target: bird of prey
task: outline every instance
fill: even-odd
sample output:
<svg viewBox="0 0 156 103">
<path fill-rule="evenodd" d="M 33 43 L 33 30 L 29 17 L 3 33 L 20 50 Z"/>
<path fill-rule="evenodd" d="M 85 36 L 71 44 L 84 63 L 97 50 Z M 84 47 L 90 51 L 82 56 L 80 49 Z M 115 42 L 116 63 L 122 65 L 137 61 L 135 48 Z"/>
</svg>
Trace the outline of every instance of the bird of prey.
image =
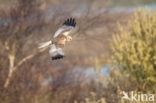
<svg viewBox="0 0 156 103">
<path fill-rule="evenodd" d="M 39 44 L 39 49 L 43 49 L 49 47 L 50 47 L 49 53 L 53 61 L 54 60 L 61 59 L 65 56 L 63 51 L 62 48 L 63 47 L 65 46 L 66 42 L 68 42 L 72 40 L 72 37 L 68 35 L 72 33 L 70 32 L 73 32 L 76 27 L 76 22 L 74 18 L 67 18 L 69 19 L 65 20 L 61 27 L 55 32 L 52 39 L 46 42 Z"/>
</svg>

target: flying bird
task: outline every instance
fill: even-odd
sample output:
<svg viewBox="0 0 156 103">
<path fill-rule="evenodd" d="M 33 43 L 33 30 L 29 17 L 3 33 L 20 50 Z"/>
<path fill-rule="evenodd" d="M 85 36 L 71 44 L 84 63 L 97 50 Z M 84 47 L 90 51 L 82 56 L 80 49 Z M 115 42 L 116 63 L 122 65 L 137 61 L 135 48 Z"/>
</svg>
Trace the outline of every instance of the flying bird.
<svg viewBox="0 0 156 103">
<path fill-rule="evenodd" d="M 60 28 L 59 27 L 57 31 L 56 31 L 51 39 L 52 40 L 50 40 L 46 42 L 42 43 L 39 44 L 39 49 L 43 49 L 49 47 L 50 47 L 49 51 L 50 57 L 51 55 L 52 60 L 55 60 L 64 58 L 65 55 L 62 48 L 65 46 L 66 42 L 69 42 L 73 39 L 72 38 L 69 34 L 70 34 L 75 30 L 76 26 L 76 22 L 74 18 L 67 18 L 69 19 L 65 20 Z"/>
</svg>

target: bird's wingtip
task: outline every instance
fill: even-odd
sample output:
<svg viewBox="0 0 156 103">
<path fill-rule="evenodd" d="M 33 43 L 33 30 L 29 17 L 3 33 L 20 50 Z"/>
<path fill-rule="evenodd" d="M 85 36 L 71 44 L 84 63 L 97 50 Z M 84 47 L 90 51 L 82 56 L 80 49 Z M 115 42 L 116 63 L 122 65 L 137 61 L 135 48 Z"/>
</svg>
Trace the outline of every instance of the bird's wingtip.
<svg viewBox="0 0 156 103">
<path fill-rule="evenodd" d="M 71 18 L 66 19 L 63 24 L 64 25 L 71 26 L 75 27 L 76 26 L 76 22 L 75 18 L 69 17 Z"/>
<path fill-rule="evenodd" d="M 53 57 L 52 56 L 52 60 L 55 60 L 62 59 L 66 56 L 62 55 L 57 55 Z"/>
</svg>

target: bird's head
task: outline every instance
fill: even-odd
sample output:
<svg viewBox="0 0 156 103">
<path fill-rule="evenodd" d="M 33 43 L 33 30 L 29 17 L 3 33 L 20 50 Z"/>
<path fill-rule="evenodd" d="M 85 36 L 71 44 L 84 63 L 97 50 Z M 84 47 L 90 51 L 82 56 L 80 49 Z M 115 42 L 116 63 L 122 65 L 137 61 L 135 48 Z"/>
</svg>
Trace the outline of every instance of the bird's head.
<svg viewBox="0 0 156 103">
<path fill-rule="evenodd" d="M 67 36 L 67 40 L 68 42 L 72 40 L 72 37 L 71 36 Z"/>
</svg>

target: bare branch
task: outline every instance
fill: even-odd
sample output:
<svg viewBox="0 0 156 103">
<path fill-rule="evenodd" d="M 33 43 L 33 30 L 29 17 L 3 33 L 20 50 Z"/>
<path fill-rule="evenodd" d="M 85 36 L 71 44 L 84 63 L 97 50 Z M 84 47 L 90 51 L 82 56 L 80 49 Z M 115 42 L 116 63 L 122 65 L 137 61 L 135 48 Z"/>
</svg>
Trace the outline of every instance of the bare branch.
<svg viewBox="0 0 156 103">
<path fill-rule="evenodd" d="M 14 66 L 15 55 L 10 55 L 9 58 L 10 62 L 10 66 L 8 76 L 5 82 L 4 87 L 5 88 L 7 88 L 9 84 L 13 74 L 20 66 L 26 62 L 34 57 L 38 54 L 45 51 L 47 49 L 43 49 L 38 52 L 33 54 L 31 54 L 25 57 L 20 61 L 18 62 L 16 66 Z"/>
</svg>

